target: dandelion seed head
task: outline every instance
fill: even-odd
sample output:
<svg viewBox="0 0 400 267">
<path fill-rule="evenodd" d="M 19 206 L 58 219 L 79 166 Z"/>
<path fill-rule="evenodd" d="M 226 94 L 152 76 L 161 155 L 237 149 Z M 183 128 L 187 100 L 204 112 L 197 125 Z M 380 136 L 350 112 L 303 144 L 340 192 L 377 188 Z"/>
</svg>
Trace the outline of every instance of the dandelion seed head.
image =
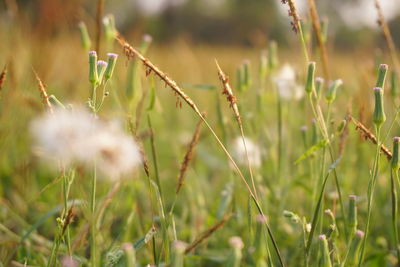
<svg viewBox="0 0 400 267">
<path fill-rule="evenodd" d="M 277 88 L 279 96 L 283 99 L 286 100 L 297 100 L 301 99 L 304 95 L 303 89 L 296 81 L 296 74 L 294 69 L 289 64 L 285 64 L 274 77 L 273 80 Z"/>
<path fill-rule="evenodd" d="M 106 122 L 100 120 L 83 108 L 75 108 L 71 110 L 59 108 L 55 110 L 53 114 L 47 114 L 34 120 L 31 126 L 31 131 L 36 142 L 36 148 L 44 158 L 49 159 L 53 162 L 60 163 L 64 166 L 70 165 L 76 163 L 92 166 L 96 163 L 98 170 L 105 176 L 114 179 L 132 170 L 140 161 L 140 155 L 138 147 L 132 137 L 124 133 L 120 124 L 114 121 Z"/>
<path fill-rule="evenodd" d="M 249 160 L 252 167 L 260 167 L 261 165 L 261 151 L 259 147 L 253 141 L 246 137 L 244 139 L 247 148 Z M 247 158 L 245 146 L 244 146 L 242 137 L 240 136 L 236 138 L 235 138 L 233 142 L 233 152 L 232 154 L 237 163 L 243 165 L 247 164 Z"/>
</svg>

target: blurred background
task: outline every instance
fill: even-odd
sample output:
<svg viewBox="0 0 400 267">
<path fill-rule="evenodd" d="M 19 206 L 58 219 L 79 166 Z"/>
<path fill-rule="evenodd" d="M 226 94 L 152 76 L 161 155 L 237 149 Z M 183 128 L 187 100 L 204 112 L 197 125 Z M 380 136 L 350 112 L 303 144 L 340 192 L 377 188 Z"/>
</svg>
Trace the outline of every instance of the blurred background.
<svg viewBox="0 0 400 267">
<path fill-rule="evenodd" d="M 117 28 L 125 34 L 141 35 L 145 33 L 151 34 L 156 42 L 168 42 L 181 38 L 191 42 L 200 43 L 261 47 L 266 45 L 269 39 L 277 40 L 280 44 L 288 46 L 296 37 L 291 32 L 286 7 L 278 0 L 111 0 L 106 0 L 104 14 L 111 13 L 115 15 Z M 35 33 L 40 32 L 42 36 L 53 36 L 65 29 L 76 29 L 77 21 L 83 20 L 90 26 L 94 27 L 97 1 L 89 0 L 2 0 L 0 4 L 0 17 L 2 23 L 14 23 L 22 20 L 30 22 Z M 362 41 L 364 47 L 371 43 L 382 42 L 376 22 L 377 18 L 373 0 L 345 0 L 325 1 L 321 0 L 317 2 L 319 13 L 329 21 L 329 37 L 331 41 L 338 49 L 349 50 L 357 49 Z M 397 0 L 381 0 L 382 8 L 389 23 L 396 43 L 400 43 L 400 27 L 394 27 L 400 24 L 400 6 Z M 307 17 L 307 0 L 297 0 L 300 16 Z"/>
</svg>

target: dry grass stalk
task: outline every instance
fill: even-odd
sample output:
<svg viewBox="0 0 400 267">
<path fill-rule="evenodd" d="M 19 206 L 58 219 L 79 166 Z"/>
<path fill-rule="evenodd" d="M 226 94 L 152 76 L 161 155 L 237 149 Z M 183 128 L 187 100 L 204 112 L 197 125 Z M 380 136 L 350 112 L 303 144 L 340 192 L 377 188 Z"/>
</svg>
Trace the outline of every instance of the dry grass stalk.
<svg viewBox="0 0 400 267">
<path fill-rule="evenodd" d="M 244 131 L 242 122 L 237 103 L 237 99 L 233 93 L 232 87 L 230 85 L 228 76 L 223 72 L 218 63 L 216 59 L 216 67 L 217 65 L 219 79 L 221 80 L 223 87 L 223 94 L 227 96 L 227 99 L 230 104 L 231 109 L 232 108 L 239 126 L 241 133 L 243 143 L 245 150 L 251 181 L 253 189 L 254 195 L 258 198 L 257 192 L 253 176 L 253 174 L 250 162 L 247 148 L 244 135 Z"/>
<path fill-rule="evenodd" d="M 189 96 L 184 93 L 182 89 L 178 86 L 176 82 L 173 80 L 156 66 L 152 62 L 146 58 L 138 51 L 125 41 L 125 40 L 118 32 L 116 39 L 121 46 L 123 47 L 125 55 L 129 58 L 137 57 L 145 66 L 147 75 L 153 72 L 163 81 L 164 81 L 166 86 L 170 87 L 177 96 L 181 97 L 182 100 L 188 104 L 203 121 L 212 134 L 227 156 L 232 163 L 234 167 L 244 183 L 247 189 L 253 198 L 257 199 L 253 193 L 243 174 L 232 157 L 216 134 L 212 127 L 208 123 L 202 114 L 199 109 Z"/>
<path fill-rule="evenodd" d="M 237 103 L 237 99 L 233 93 L 233 91 L 229 83 L 229 79 L 227 75 L 223 72 L 218 63 L 217 60 L 215 60 L 218 71 L 218 75 L 221 82 L 222 82 L 223 88 L 223 92 L 222 94 L 226 95 L 227 99 L 227 100 L 230 104 L 230 106 L 232 109 L 235 115 L 237 120 L 240 127 L 242 127 L 242 123 Z"/>
<path fill-rule="evenodd" d="M 370 140 L 373 144 L 377 145 L 377 139 L 375 135 L 362 123 L 350 115 L 349 116 L 349 120 L 350 120 L 355 124 L 356 128 L 356 130 L 360 132 L 363 139 L 366 140 Z M 390 161 L 392 157 L 392 153 L 387 147 L 382 144 L 380 150 L 381 148 L 381 151 L 387 158 Z"/>
<path fill-rule="evenodd" d="M 319 15 L 316 7 L 315 0 L 308 0 L 311 19 L 313 27 L 314 30 L 316 35 L 318 46 L 320 50 L 322 59 L 324 75 L 325 80 L 329 80 L 328 57 L 326 47 L 322 36 Z"/>
<path fill-rule="evenodd" d="M 224 225 L 233 215 L 234 214 L 230 213 L 226 215 L 221 219 L 221 220 L 199 235 L 195 240 L 195 241 L 190 244 L 185 250 L 185 254 L 187 254 L 191 252 L 194 249 L 201 243 L 204 241 L 216 231 Z"/>
<path fill-rule="evenodd" d="M 397 55 L 395 44 L 393 40 L 392 35 L 389 28 L 384 16 L 383 13 L 379 0 L 375 0 L 375 7 L 377 11 L 378 15 L 378 21 L 377 21 L 379 25 L 382 29 L 384 37 L 388 46 L 390 55 L 391 57 L 397 73 L 400 75 L 400 64 Z"/>
<path fill-rule="evenodd" d="M 141 61 L 142 61 L 146 68 L 146 74 L 149 75 L 152 71 L 160 78 L 165 82 L 165 85 L 170 87 L 174 91 L 177 96 L 181 97 L 194 111 L 203 121 L 221 148 L 227 156 L 230 161 L 243 182 L 245 184 L 246 188 L 254 201 L 258 210 L 261 214 L 265 216 L 258 201 L 256 196 L 252 191 L 243 174 L 233 158 L 217 135 L 213 129 L 204 117 L 197 106 L 195 104 L 183 91 L 177 84 L 176 82 L 169 77 L 163 72 L 128 43 L 125 40 L 119 33 L 116 35 L 116 39 L 121 46 L 123 47 L 125 55 L 129 58 L 137 57 Z M 270 238 L 273 244 L 274 249 L 282 266 L 284 265 L 282 257 L 274 237 L 271 229 L 266 222 L 266 227 Z"/>
<path fill-rule="evenodd" d="M 176 192 L 177 195 L 184 183 L 185 178 L 188 166 L 192 159 L 194 154 L 195 148 L 199 140 L 201 127 L 203 121 L 201 120 L 197 123 L 196 128 L 194 134 L 188 146 L 188 148 L 184 157 L 184 159 L 181 165 Z"/>
<path fill-rule="evenodd" d="M 297 12 L 297 10 L 295 4 L 293 0 L 282 0 L 282 3 L 288 3 L 289 8 L 288 15 L 293 18 L 292 19 L 291 23 L 292 29 L 296 34 L 299 32 L 300 26 L 300 20 L 301 20 Z"/>
<path fill-rule="evenodd" d="M 48 95 L 46 91 L 46 87 L 47 87 L 42 81 L 35 70 L 33 70 L 34 73 L 37 81 L 38 83 L 38 89 L 40 93 L 43 103 L 50 113 L 53 113 L 53 109 L 51 103 L 50 103 Z"/>
<path fill-rule="evenodd" d="M 1 71 L 0 78 L 0 93 L 4 85 L 6 79 L 7 73 L 7 65 L 5 65 L 2 72 Z"/>
<path fill-rule="evenodd" d="M 168 75 L 163 72 L 128 43 L 124 39 L 119 33 L 118 33 L 116 39 L 123 48 L 125 55 L 129 58 L 137 57 L 141 61 L 142 61 L 146 68 L 146 72 L 147 76 L 152 72 L 153 72 L 164 81 L 167 86 L 168 86 L 179 96 L 201 117 L 201 112 L 189 96 L 184 93 L 182 89 L 178 86 L 176 82 L 169 77 Z"/>
</svg>

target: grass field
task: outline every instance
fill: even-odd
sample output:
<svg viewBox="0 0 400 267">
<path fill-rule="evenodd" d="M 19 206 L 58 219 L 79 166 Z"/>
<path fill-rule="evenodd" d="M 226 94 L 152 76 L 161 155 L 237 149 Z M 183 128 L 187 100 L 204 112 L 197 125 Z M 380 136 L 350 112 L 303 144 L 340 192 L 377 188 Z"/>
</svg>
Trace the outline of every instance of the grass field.
<svg viewBox="0 0 400 267">
<path fill-rule="evenodd" d="M 30 33 L 29 27 L 11 23 L 0 24 L 0 194 L 0 266 L 229 266 L 400 266 L 398 203 L 397 195 L 400 188 L 399 111 L 398 56 L 382 17 L 384 33 L 387 43 L 379 48 L 361 47 L 353 52 L 336 51 L 319 27 L 311 29 L 316 38 L 309 39 L 294 15 L 293 22 L 299 41 L 288 44 L 271 42 L 264 48 L 214 46 L 194 43 L 183 38 L 167 44 L 153 43 L 149 37 L 135 38 L 120 35 L 109 24 L 104 27 L 99 49 L 96 54 L 95 28 L 89 30 L 90 44 L 82 27 L 50 37 Z"/>
</svg>

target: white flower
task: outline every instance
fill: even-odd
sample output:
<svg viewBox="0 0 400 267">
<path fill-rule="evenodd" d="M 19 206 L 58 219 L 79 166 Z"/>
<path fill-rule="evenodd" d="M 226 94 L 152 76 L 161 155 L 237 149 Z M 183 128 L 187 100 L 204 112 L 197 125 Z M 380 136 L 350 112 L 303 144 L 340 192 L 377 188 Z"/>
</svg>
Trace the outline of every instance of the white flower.
<svg viewBox="0 0 400 267">
<path fill-rule="evenodd" d="M 53 114 L 47 114 L 35 120 L 32 124 L 31 130 L 36 140 L 38 150 L 46 158 L 66 166 L 75 163 L 84 164 L 88 166 L 92 166 L 96 164 L 97 169 L 106 176 L 112 178 L 118 177 L 128 172 L 140 162 L 140 154 L 137 146 L 133 139 L 122 131 L 120 124 L 113 122 L 107 123 L 98 119 L 87 111 L 81 108 L 77 108 L 72 110 L 64 109 L 56 109 Z"/>
<path fill-rule="evenodd" d="M 250 165 L 254 167 L 258 167 L 261 166 L 261 152 L 258 146 L 252 141 L 246 137 L 244 139 L 247 148 Z M 243 140 L 241 136 L 238 137 L 233 140 L 233 152 L 232 154 L 238 164 L 247 165 L 247 157 L 245 147 L 243 143 Z"/>
<path fill-rule="evenodd" d="M 88 163 L 92 163 L 94 158 L 96 161 L 96 165 L 99 170 L 106 175 L 111 178 L 119 177 L 123 174 L 129 172 L 132 168 L 140 163 L 140 156 L 138 148 L 132 137 L 125 134 L 120 127 L 110 126 L 105 125 L 103 130 L 98 132 L 89 143 L 88 149 L 92 151 L 93 157 L 85 159 Z"/>
<path fill-rule="evenodd" d="M 51 160 L 54 160 L 64 165 L 68 165 L 75 160 L 77 156 L 82 156 L 88 152 L 83 148 L 93 134 L 99 131 L 100 126 L 91 114 L 82 109 L 66 110 L 68 109 L 56 109 L 53 114 L 48 113 L 34 120 L 31 126 L 31 129 L 38 145 L 38 149 L 41 154 Z"/>
<path fill-rule="evenodd" d="M 288 100 L 297 100 L 301 99 L 304 95 L 304 91 L 302 86 L 298 85 L 296 82 L 296 74 L 294 70 L 290 65 L 286 64 L 285 64 L 274 77 L 273 80 L 277 88 L 279 96 L 283 99 Z"/>
</svg>

